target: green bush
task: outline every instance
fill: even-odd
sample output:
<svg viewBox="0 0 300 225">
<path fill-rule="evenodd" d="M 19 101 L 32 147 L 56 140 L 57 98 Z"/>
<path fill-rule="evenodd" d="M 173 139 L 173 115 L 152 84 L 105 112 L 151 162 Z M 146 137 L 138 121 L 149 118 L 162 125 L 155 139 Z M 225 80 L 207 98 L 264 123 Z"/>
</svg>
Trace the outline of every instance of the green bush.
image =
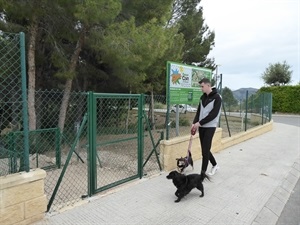
<svg viewBox="0 0 300 225">
<path fill-rule="evenodd" d="M 191 126 L 191 125 L 190 121 L 186 118 L 181 118 L 180 116 L 179 121 L 179 125 L 180 127 L 185 126 Z M 176 126 L 176 122 L 174 121 L 172 121 L 170 125 L 171 128 L 175 128 Z"/>
<path fill-rule="evenodd" d="M 273 112 L 294 113 L 299 114 L 300 112 L 300 85 L 297 85 L 293 86 L 279 86 L 263 87 L 258 91 L 263 92 L 268 92 L 272 93 L 272 100 L 273 98 L 272 106 L 272 110 Z"/>
<path fill-rule="evenodd" d="M 166 105 L 159 102 L 155 102 L 154 104 L 154 108 L 157 109 L 165 109 L 166 107 Z"/>
<path fill-rule="evenodd" d="M 191 125 L 190 121 L 186 118 L 179 118 L 179 126 L 190 126 Z"/>
</svg>

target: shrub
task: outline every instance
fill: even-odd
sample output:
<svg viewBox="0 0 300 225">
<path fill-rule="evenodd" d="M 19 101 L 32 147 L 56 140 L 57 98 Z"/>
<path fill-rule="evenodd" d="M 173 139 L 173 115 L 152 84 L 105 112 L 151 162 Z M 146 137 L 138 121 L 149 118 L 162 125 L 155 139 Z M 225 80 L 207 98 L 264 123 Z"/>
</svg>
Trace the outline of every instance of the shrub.
<svg viewBox="0 0 300 225">
<path fill-rule="evenodd" d="M 262 87 L 259 92 L 268 92 L 272 93 L 272 100 L 273 98 L 272 106 L 273 112 L 295 113 L 300 113 L 300 85 L 295 85 L 297 86 L 280 86 Z"/>
</svg>

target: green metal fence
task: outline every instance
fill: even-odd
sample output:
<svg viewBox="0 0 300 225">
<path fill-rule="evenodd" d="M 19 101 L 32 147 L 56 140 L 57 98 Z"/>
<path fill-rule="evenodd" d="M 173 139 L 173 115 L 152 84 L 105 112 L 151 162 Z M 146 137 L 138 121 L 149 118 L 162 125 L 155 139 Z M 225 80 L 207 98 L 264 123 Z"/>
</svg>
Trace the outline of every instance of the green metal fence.
<svg viewBox="0 0 300 225">
<path fill-rule="evenodd" d="M 25 49 L 25 42 L 24 33 L 15 34 L 0 32 L 0 127 L 1 131 L 0 140 L 0 176 L 19 171 L 29 171 L 29 146 L 28 127 L 27 108 L 26 85 Z M 22 135 L 18 136 L 17 140 L 12 142 L 14 138 L 13 132 L 22 130 Z"/>
<path fill-rule="evenodd" d="M 223 131 L 223 137 L 229 137 L 235 134 L 246 131 L 256 126 L 261 125 L 271 120 L 271 115 L 261 114 L 261 108 L 268 108 L 270 111 L 272 107 L 272 97 L 270 93 L 257 93 L 250 96 L 246 93 L 243 100 L 240 101 L 238 105 L 234 106 L 222 106 L 222 112 L 219 125 Z M 268 99 L 268 102 L 259 101 L 261 98 L 261 96 L 266 96 L 266 99 Z"/>
<path fill-rule="evenodd" d="M 141 178 L 143 174 L 142 162 L 143 158 L 143 131 L 142 122 L 143 118 L 142 111 L 143 104 L 141 95 L 109 94 L 90 94 L 89 103 L 89 149 L 90 161 L 89 174 L 91 175 L 89 195 L 95 194 L 97 192 L 102 191 L 114 186 L 136 178 Z M 130 110 L 133 101 L 136 105 L 137 110 Z"/>
<path fill-rule="evenodd" d="M 166 97 L 155 95 L 100 94 L 81 92 L 71 92 L 63 131 L 58 130 L 59 113 L 64 91 L 56 90 L 36 90 L 35 95 L 36 130 L 28 131 L 24 40 L 23 34 L 12 34 L 0 33 L 0 101 L 1 125 L 0 148 L 0 176 L 32 168 L 44 168 L 47 173 L 45 180 L 45 191 L 49 201 L 48 210 L 52 212 L 71 205 L 86 197 L 136 178 L 157 174 L 162 169 L 159 160 L 159 141 L 165 138 L 169 131 L 169 139 L 179 136 L 190 134 L 190 129 L 195 113 L 189 110 L 177 111 L 167 111 Z M 260 93 L 246 98 L 232 111 L 223 107 L 220 125 L 223 129 L 223 137 L 238 133 L 271 120 L 272 104 L 272 96 L 268 93 Z M 191 107 L 197 108 L 197 104 Z"/>
<path fill-rule="evenodd" d="M 29 132 L 29 143 L 30 149 L 29 160 L 31 168 L 37 168 L 48 169 L 54 167 L 60 168 L 61 164 L 60 145 L 60 133 L 58 128 L 51 128 L 49 129 L 40 129 Z M 21 158 L 18 154 L 24 151 L 23 143 L 24 137 L 24 131 L 14 131 L 16 132 L 11 132 L 6 135 L 2 139 L 6 145 L 9 154 L 7 158 L 9 162 L 9 166 L 5 168 L 9 170 L 9 173 L 14 173 L 18 172 L 18 158 Z M 48 160 L 44 158 L 50 155 L 53 155 L 54 160 Z M 2 164 L 2 170 L 4 167 Z M 1 171 L 4 172 L 5 170 Z"/>
<path fill-rule="evenodd" d="M 247 130 L 256 126 L 264 124 L 272 119 L 272 93 L 261 93 L 259 92 L 248 97 L 248 93 L 245 94 L 244 99 L 240 101 L 238 105 L 229 107 L 222 104 L 222 111 L 220 119 L 219 127 L 223 130 L 222 137 L 228 137 L 241 132 L 247 131 Z M 176 136 L 189 135 L 192 122 L 196 113 L 192 110 L 181 110 L 180 108 L 176 109 L 175 105 L 170 107 L 171 108 L 168 122 L 167 123 L 169 129 L 164 131 L 169 133 L 169 140 Z M 198 105 L 191 105 L 191 107 L 196 109 Z M 186 108 L 190 109 L 190 106 L 183 105 Z M 157 124 L 158 128 L 161 126 Z"/>
<path fill-rule="evenodd" d="M 45 189 L 49 200 L 48 211 L 52 212 L 72 204 L 86 197 L 105 190 L 133 179 L 156 174 L 162 169 L 158 159 L 159 149 L 159 141 L 164 138 L 162 133 L 151 130 L 150 124 L 146 118 L 146 113 L 143 113 L 144 99 L 143 95 L 111 94 L 91 93 L 71 93 L 70 101 L 68 110 L 66 127 L 60 138 L 60 143 L 61 167 L 55 166 L 47 168 L 47 176 L 45 182 Z M 51 107 L 51 113 L 46 111 L 49 107 L 57 104 L 61 101 L 62 93 L 57 91 L 36 91 L 37 99 L 46 99 L 41 105 L 41 111 L 45 113 L 45 117 L 42 121 L 43 129 L 55 119 L 58 114 L 58 106 L 55 111 Z M 54 166 L 56 161 L 53 152 L 50 160 Z M 77 112 L 86 112 L 88 119 L 86 123 L 86 117 Z"/>
</svg>

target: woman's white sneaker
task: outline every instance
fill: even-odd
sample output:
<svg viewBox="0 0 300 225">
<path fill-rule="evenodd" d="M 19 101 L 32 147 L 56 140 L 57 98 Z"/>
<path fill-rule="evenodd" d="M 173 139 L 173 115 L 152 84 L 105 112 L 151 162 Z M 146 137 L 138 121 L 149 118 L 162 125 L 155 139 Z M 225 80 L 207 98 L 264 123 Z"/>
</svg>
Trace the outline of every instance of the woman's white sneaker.
<svg viewBox="0 0 300 225">
<path fill-rule="evenodd" d="M 216 166 L 213 166 L 210 173 L 208 173 L 208 175 L 213 176 L 217 171 L 220 167 L 218 165 L 214 165 Z"/>
</svg>

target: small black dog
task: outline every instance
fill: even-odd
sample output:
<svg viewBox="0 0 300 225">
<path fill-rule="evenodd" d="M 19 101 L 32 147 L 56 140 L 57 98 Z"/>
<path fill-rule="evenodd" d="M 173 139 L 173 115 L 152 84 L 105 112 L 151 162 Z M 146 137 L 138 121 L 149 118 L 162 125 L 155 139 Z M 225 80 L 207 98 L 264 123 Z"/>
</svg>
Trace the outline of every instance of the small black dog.
<svg viewBox="0 0 300 225">
<path fill-rule="evenodd" d="M 200 197 L 204 197 L 204 193 L 203 180 L 206 179 L 210 180 L 210 179 L 205 173 L 197 174 L 193 174 L 185 175 L 180 173 L 176 171 L 172 171 L 165 177 L 168 179 L 172 179 L 173 183 L 176 187 L 177 189 L 175 193 L 175 195 L 179 198 L 174 202 L 178 202 L 185 196 L 194 188 L 196 188 L 202 192 L 200 196 Z"/>
<path fill-rule="evenodd" d="M 177 162 L 177 167 L 179 172 L 182 173 L 184 170 L 185 169 L 190 165 L 191 165 L 193 169 L 193 161 L 192 156 L 190 151 L 188 151 L 188 155 L 186 157 L 176 158 Z"/>
</svg>

